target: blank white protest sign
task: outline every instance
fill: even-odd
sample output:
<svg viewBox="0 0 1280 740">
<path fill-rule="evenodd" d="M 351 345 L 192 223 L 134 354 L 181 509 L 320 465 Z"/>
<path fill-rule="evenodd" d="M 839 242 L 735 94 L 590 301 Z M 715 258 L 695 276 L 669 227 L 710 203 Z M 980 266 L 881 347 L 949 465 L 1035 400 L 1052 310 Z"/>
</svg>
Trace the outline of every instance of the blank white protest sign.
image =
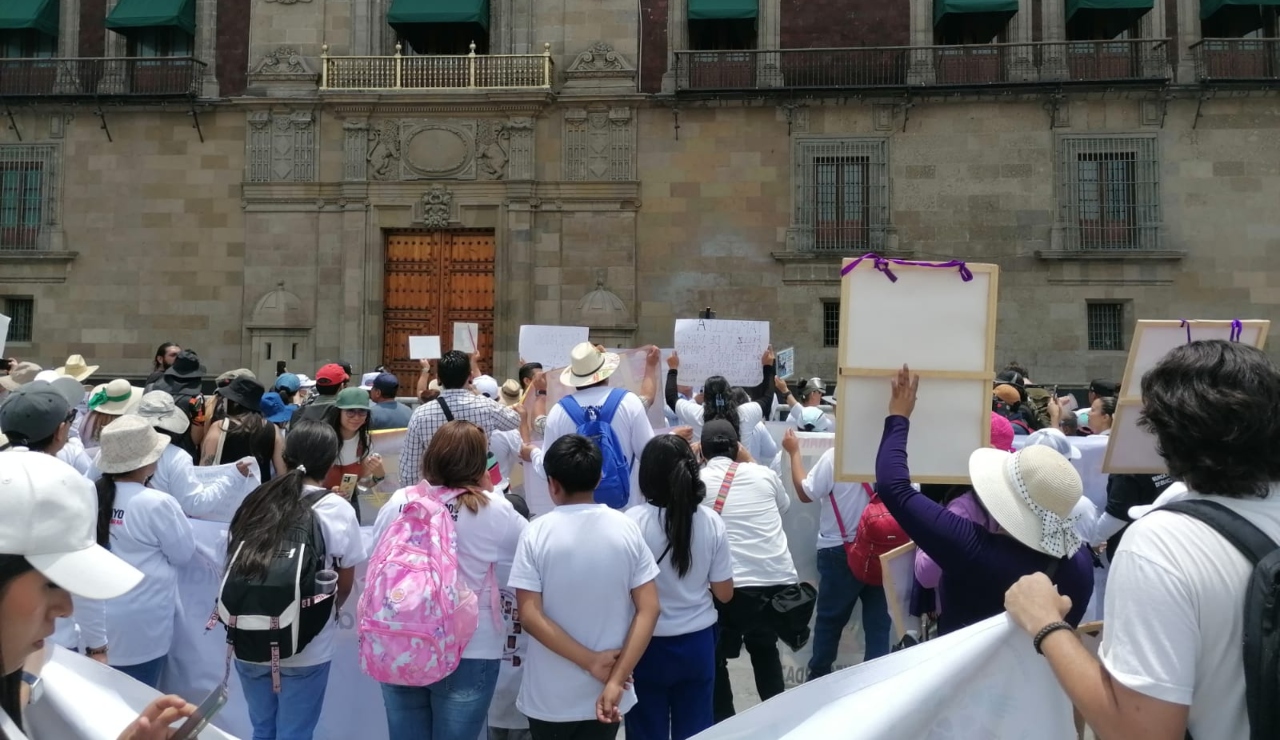
<svg viewBox="0 0 1280 740">
<path fill-rule="evenodd" d="M 1107 474 L 1159 474 L 1167 472 L 1167 466 L 1157 451 L 1155 437 L 1139 427 L 1138 422 L 1142 407 L 1142 377 L 1175 348 L 1193 341 L 1218 339 L 1231 340 L 1233 331 L 1233 322 L 1229 320 L 1145 320 L 1137 322 L 1132 341 L 1102 468 Z M 1264 347 L 1270 324 L 1267 320 L 1240 320 L 1240 334 L 1237 341 L 1260 349 Z"/>
<path fill-rule="evenodd" d="M 439 336 L 411 336 L 408 338 L 409 344 L 409 351 L 410 359 L 415 360 L 427 360 L 440 359 L 442 355 Z"/>
<path fill-rule="evenodd" d="M 842 279 L 840 325 L 836 471 L 838 481 L 874 482 L 875 463 L 891 392 L 891 379 L 905 362 L 921 381 L 907 446 L 913 481 L 925 483 L 968 483 L 968 459 L 973 450 L 989 445 L 998 280 L 999 267 L 989 264 L 967 264 L 973 279 L 965 281 L 957 268 L 888 264 L 888 272 L 878 269 L 872 258 L 859 261 Z"/>
</svg>

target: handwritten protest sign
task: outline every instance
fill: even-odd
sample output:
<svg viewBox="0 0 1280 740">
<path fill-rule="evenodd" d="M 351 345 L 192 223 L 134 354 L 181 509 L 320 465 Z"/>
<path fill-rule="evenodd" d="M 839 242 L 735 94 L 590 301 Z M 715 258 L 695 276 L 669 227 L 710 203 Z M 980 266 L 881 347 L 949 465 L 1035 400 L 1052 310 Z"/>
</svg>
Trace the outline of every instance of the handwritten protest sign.
<svg viewBox="0 0 1280 740">
<path fill-rule="evenodd" d="M 589 340 L 589 331 L 587 327 L 573 326 L 523 325 L 520 329 L 518 349 L 519 357 L 526 363 L 539 363 L 546 369 L 568 366 L 573 347 Z"/>
<path fill-rule="evenodd" d="M 769 322 L 707 319 L 678 319 L 675 325 L 675 347 L 680 359 L 679 380 L 682 385 L 701 386 L 709 376 L 722 375 L 733 385 L 754 386 L 763 381 L 761 358 L 769 344 Z"/>
<path fill-rule="evenodd" d="M 410 359 L 415 360 L 427 360 L 438 359 L 442 356 L 439 336 L 409 336 L 409 351 Z"/>
<path fill-rule="evenodd" d="M 467 354 L 471 354 L 477 351 L 477 347 L 479 332 L 479 325 L 475 323 L 458 322 L 453 324 L 453 341 L 452 348 Z"/>
<path fill-rule="evenodd" d="M 795 348 L 791 347 L 778 351 L 776 355 L 776 369 L 777 377 L 785 380 L 791 378 L 795 372 Z"/>
</svg>

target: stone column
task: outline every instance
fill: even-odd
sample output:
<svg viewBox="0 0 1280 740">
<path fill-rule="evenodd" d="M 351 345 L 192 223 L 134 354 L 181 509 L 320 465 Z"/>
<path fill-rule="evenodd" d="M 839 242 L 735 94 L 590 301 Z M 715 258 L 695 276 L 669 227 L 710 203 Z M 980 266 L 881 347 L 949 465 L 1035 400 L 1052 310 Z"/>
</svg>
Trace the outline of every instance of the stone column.
<svg viewBox="0 0 1280 740">
<path fill-rule="evenodd" d="M 201 83 L 201 98 L 217 98 L 220 93 L 216 74 L 217 0 L 197 0 L 196 38 L 194 40 L 194 57 L 205 63 Z"/>
<path fill-rule="evenodd" d="M 908 70 L 908 85 L 932 85 L 936 78 L 933 57 L 934 28 L 933 19 L 933 0 L 910 0 L 910 43 L 913 48 L 910 52 L 910 62 Z"/>
<path fill-rule="evenodd" d="M 57 56 L 61 58 L 73 58 L 79 56 L 80 10 L 78 0 L 60 0 L 60 23 Z"/>
<path fill-rule="evenodd" d="M 1171 42 L 1160 46 L 1154 43 L 1144 44 L 1137 51 L 1140 55 L 1142 74 L 1148 77 L 1158 77 L 1170 74 Z M 1140 19 L 1140 38 L 1158 40 L 1167 38 L 1166 12 L 1164 3 L 1156 1 L 1152 10 Z"/>
<path fill-rule="evenodd" d="M 780 0 L 759 0 L 757 31 L 757 48 L 771 53 L 757 55 L 758 63 L 757 73 L 760 86 L 779 87 L 783 85 L 779 55 L 776 51 L 781 47 L 780 36 L 781 15 L 780 10 Z"/>
<path fill-rule="evenodd" d="M 1181 84 L 1193 84 L 1197 82 L 1197 73 L 1194 55 L 1191 47 L 1203 39 L 1199 13 L 1199 0 L 1178 0 L 1177 8 L 1178 18 L 1178 38 L 1172 42 L 1179 58 L 1174 81 Z"/>
<path fill-rule="evenodd" d="M 1047 42 L 1061 42 L 1066 40 L 1065 0 L 1042 0 L 1042 41 Z M 1045 47 L 1041 61 L 1040 75 L 1042 81 L 1062 80 L 1067 78 L 1068 72 L 1066 48 L 1060 44 Z"/>
<path fill-rule="evenodd" d="M 104 55 L 107 58 L 117 58 L 126 56 L 127 48 L 127 41 L 123 35 L 110 29 L 104 29 L 105 34 Z M 107 0 L 106 17 L 111 14 L 119 0 Z"/>
<path fill-rule="evenodd" d="M 1034 56 L 1033 37 L 1033 19 L 1032 0 L 1019 0 L 1019 9 L 1010 21 L 1008 37 L 1012 43 L 1017 44 L 1006 58 L 1006 68 L 1007 80 L 1018 82 L 1036 81 L 1039 74 Z"/>
<path fill-rule="evenodd" d="M 687 0 L 669 0 L 668 5 L 667 70 L 662 79 L 662 92 L 667 93 L 674 92 L 676 87 L 676 77 L 675 54 L 676 50 L 686 50 L 688 46 L 688 9 Z"/>
</svg>

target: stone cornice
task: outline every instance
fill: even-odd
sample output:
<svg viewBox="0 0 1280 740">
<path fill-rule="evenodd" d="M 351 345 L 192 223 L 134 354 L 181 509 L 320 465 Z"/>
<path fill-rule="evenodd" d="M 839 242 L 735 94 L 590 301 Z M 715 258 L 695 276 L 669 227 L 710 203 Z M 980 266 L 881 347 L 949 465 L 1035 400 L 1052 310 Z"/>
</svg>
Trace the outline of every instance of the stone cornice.
<svg viewBox="0 0 1280 740">
<path fill-rule="evenodd" d="M 257 211 L 295 210 L 316 211 L 328 209 L 347 210 L 369 207 L 406 207 L 416 203 L 429 188 L 441 185 L 447 187 L 455 203 L 463 207 L 507 205 L 516 210 L 570 211 L 585 210 L 637 210 L 640 206 L 640 183 L 632 181 L 586 182 L 490 181 L 418 180 L 416 181 L 339 183 L 245 183 L 242 187 L 242 204 L 246 210 Z"/>
</svg>

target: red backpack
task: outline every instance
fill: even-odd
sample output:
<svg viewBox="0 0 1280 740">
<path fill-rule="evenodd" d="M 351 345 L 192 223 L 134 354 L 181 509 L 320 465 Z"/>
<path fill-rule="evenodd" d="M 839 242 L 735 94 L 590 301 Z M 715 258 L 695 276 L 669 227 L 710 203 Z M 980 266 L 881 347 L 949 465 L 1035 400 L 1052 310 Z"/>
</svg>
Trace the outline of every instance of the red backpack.
<svg viewBox="0 0 1280 740">
<path fill-rule="evenodd" d="M 855 577 L 864 584 L 875 586 L 883 585 L 880 556 L 908 543 L 910 539 L 869 485 L 862 484 L 871 498 L 861 514 L 853 543 L 845 545 L 848 564 Z"/>
</svg>

